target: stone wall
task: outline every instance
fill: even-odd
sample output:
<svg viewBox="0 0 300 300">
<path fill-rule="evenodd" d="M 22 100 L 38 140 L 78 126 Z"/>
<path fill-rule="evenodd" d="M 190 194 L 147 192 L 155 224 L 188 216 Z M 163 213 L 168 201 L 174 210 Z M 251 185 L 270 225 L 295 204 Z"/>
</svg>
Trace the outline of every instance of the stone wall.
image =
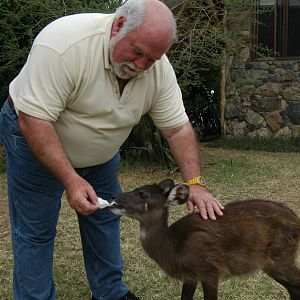
<svg viewBox="0 0 300 300">
<path fill-rule="evenodd" d="M 227 82 L 226 97 L 227 100 L 225 112 L 225 116 L 226 134 L 230 136 L 244 136 L 268 138 L 273 137 L 287 139 L 293 137 L 300 137 L 300 61 L 283 61 L 275 60 L 254 62 L 250 60 L 250 49 L 246 47 L 240 50 L 239 55 L 233 59 Z"/>
</svg>

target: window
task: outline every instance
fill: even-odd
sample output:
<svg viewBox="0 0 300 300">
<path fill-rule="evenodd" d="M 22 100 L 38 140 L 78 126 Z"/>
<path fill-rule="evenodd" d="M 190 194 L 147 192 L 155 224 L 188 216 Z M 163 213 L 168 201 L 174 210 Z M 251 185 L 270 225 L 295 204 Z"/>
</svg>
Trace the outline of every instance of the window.
<svg viewBox="0 0 300 300">
<path fill-rule="evenodd" d="M 275 59 L 286 58 L 300 58 L 300 0 L 257 0 L 257 18 L 255 28 L 255 58 L 271 58 Z"/>
</svg>

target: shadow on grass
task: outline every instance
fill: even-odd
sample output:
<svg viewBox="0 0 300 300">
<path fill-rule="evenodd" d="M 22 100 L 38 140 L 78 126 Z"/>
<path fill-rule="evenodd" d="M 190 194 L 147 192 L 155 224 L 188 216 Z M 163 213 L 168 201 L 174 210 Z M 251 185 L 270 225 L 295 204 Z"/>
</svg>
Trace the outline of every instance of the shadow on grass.
<svg viewBox="0 0 300 300">
<path fill-rule="evenodd" d="M 272 138 L 268 139 L 256 138 L 251 138 L 242 136 L 244 137 L 233 137 L 221 138 L 212 142 L 209 146 L 222 148 L 227 149 L 252 150 L 262 150 L 272 152 L 300 152 L 300 138 L 291 138 L 287 140 L 278 139 Z"/>
<path fill-rule="evenodd" d="M 6 167 L 5 158 L 0 157 L 0 174 L 7 172 L 6 171 Z"/>
<path fill-rule="evenodd" d="M 1 174 L 6 172 L 6 166 L 5 157 L 6 159 L 4 147 L 0 142 L 0 174 Z"/>
</svg>

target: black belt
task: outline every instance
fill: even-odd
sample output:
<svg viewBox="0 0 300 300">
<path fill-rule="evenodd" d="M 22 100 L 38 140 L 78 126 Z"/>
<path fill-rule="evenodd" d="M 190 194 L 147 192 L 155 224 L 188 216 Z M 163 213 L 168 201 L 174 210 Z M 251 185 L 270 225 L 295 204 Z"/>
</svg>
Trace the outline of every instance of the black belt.
<svg viewBox="0 0 300 300">
<path fill-rule="evenodd" d="M 10 95 L 9 95 L 7 99 L 8 103 L 12 109 L 13 107 L 14 109 L 14 103 Z"/>
</svg>

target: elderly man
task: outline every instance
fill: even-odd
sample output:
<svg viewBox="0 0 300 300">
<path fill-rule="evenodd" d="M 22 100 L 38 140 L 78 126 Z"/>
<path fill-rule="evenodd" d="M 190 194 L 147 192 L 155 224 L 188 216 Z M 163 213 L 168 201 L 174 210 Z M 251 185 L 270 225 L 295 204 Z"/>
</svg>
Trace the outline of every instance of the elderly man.
<svg viewBox="0 0 300 300">
<path fill-rule="evenodd" d="M 9 201 L 14 259 L 14 295 L 16 300 L 33 299 L 55 299 L 55 287 L 52 275 L 54 242 L 62 195 L 64 189 L 70 205 L 77 213 L 80 229 L 86 271 L 93 299 L 111 300 L 122 299 L 138 299 L 122 281 L 122 263 L 119 238 L 119 218 L 106 209 L 98 210 L 97 196 L 107 199 L 121 190 L 118 180 L 119 148 L 143 115 L 148 112 L 166 139 L 185 180 L 190 184 L 190 196 L 187 209 L 191 214 L 197 206 L 203 218 L 216 219 L 215 215 L 221 216 L 223 206 L 207 191 L 205 181 L 200 172 L 197 143 L 191 126 L 185 113 L 180 90 L 173 70 L 165 55 L 176 37 L 176 26 L 171 11 L 159 0 L 129 0 L 118 9 L 115 14 L 82 14 L 63 17 L 51 23 L 36 37 L 26 63 L 9 88 L 10 95 L 1 112 L 1 132 L 7 155 Z"/>
</svg>

